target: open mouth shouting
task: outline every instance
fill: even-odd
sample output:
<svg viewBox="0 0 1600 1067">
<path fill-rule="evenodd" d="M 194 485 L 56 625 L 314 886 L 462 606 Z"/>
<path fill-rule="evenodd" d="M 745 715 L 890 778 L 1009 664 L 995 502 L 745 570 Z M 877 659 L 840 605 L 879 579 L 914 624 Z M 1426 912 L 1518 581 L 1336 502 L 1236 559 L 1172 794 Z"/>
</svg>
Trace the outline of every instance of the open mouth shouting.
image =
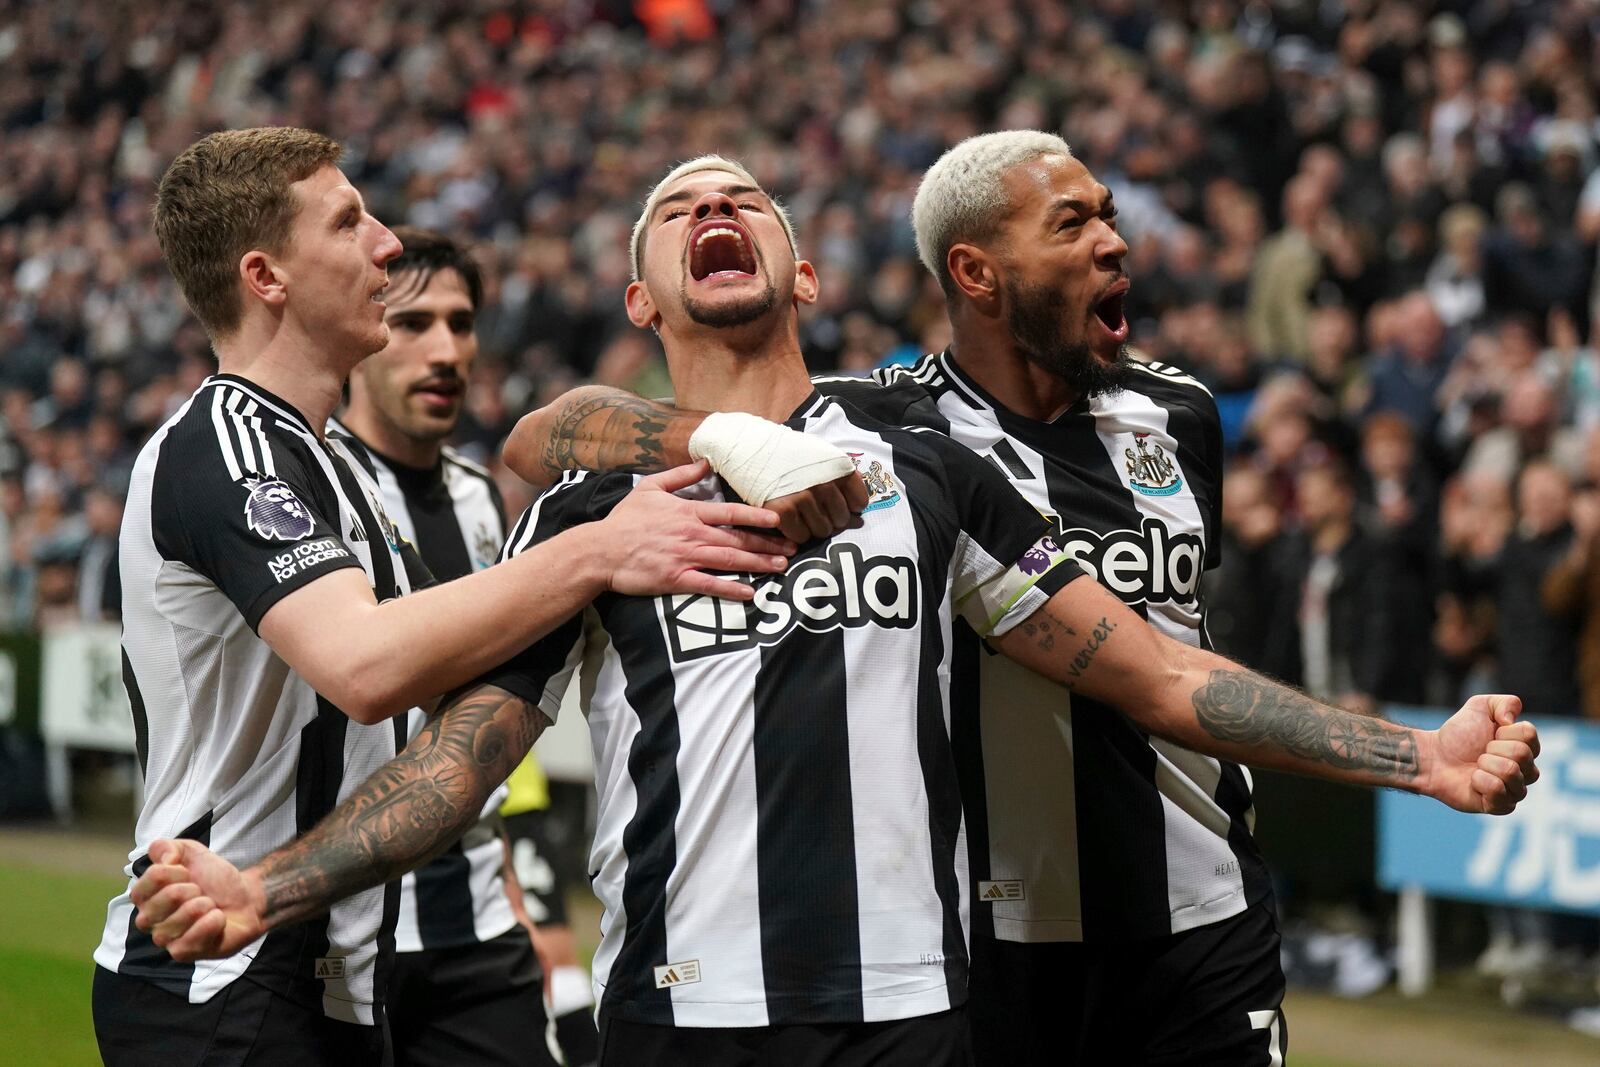
<svg viewBox="0 0 1600 1067">
<path fill-rule="evenodd" d="M 1125 297 L 1131 285 L 1125 275 L 1113 282 L 1097 300 L 1093 306 L 1093 318 L 1098 322 L 1110 339 L 1119 345 L 1126 342 L 1129 334 L 1129 326 L 1125 313 Z"/>
<path fill-rule="evenodd" d="M 755 276 L 757 268 L 753 241 L 748 231 L 739 223 L 729 218 L 713 217 L 697 225 L 690 233 L 688 263 L 690 276 L 697 282 L 749 276 Z"/>
</svg>

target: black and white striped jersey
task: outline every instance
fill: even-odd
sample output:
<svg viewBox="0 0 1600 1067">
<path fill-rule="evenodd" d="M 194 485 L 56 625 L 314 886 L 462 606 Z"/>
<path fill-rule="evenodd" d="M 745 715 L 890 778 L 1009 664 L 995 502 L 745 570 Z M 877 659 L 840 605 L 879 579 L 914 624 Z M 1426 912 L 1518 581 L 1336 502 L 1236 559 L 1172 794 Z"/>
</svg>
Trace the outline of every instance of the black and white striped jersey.
<svg viewBox="0 0 1600 1067">
<path fill-rule="evenodd" d="M 947 683 L 956 610 L 982 632 L 1001 633 L 1023 620 L 1080 571 L 1044 537 L 1049 525 L 985 463 L 937 432 L 892 427 L 814 393 L 789 422 L 852 453 L 872 495 L 861 528 L 804 546 L 783 575 L 758 578 L 751 603 L 696 596 L 641 598 L 607 595 L 487 681 L 535 700 L 554 718 L 569 676 L 577 669 L 593 747 L 599 805 L 590 871 L 605 912 L 594 971 L 600 1010 L 643 1023 L 715 1027 L 892 1020 L 943 1011 L 966 1000 L 968 913 L 962 814 L 950 738 Z M 514 526 L 505 554 L 516 554 L 574 524 L 602 517 L 636 482 L 630 476 L 572 474 L 542 497 Z M 720 483 L 709 477 L 697 495 L 718 494 Z"/>
<path fill-rule="evenodd" d="M 297 410 L 248 380 L 225 374 L 211 377 L 143 447 L 134 466 L 120 539 L 124 666 L 146 791 L 127 872 L 131 879 L 146 870 L 153 838 L 195 838 L 242 869 L 307 830 L 397 751 L 404 720 L 366 726 L 354 722 L 290 669 L 255 632 L 263 615 L 282 598 L 336 569 L 361 567 L 380 602 L 427 580 L 426 570 L 386 519 L 374 481 L 343 443 L 320 440 Z M 398 887 L 361 892 L 338 903 L 323 917 L 274 930 L 229 959 L 180 965 L 133 926 L 134 911 L 126 891 L 111 902 L 96 962 L 102 967 L 151 981 L 199 1003 L 209 999 L 243 974 L 337 1020 L 373 1024 L 398 906 Z"/>
<path fill-rule="evenodd" d="M 952 685 L 955 737 L 968 821 L 976 930 L 1009 941 L 1118 941 L 1161 936 L 1228 918 L 1269 894 L 1268 875 L 1251 834 L 1254 819 L 1248 770 L 1152 737 L 1110 707 L 1066 694 L 1061 687 L 986 649 L 969 632 L 957 647 Z M 1002 408 L 945 353 L 926 356 L 912 367 L 880 370 L 873 379 L 818 378 L 818 387 L 886 420 L 934 426 L 982 456 L 1052 522 L 1065 552 L 1165 635 L 1209 648 L 1198 590 L 1202 570 L 1215 562 L 1222 470 L 1220 426 L 1214 403 L 1202 385 L 1170 366 L 1140 363 L 1124 391 L 1079 403 L 1047 425 Z"/>
<path fill-rule="evenodd" d="M 374 451 L 335 419 L 329 423 L 329 434 L 342 434 L 376 480 L 384 507 L 402 536 L 414 546 L 436 581 L 450 581 L 493 565 L 504 541 L 504 504 L 489 472 L 446 447 L 438 466 L 424 470 L 408 467 Z M 504 786 L 493 793 L 485 807 L 485 817 L 439 858 L 402 878 L 398 924 L 395 931 L 396 950 L 403 953 L 468 945 L 496 938 L 516 925 L 504 882 L 505 851 L 497 811 L 505 796 Z M 407 713 L 407 739 L 417 736 L 427 716 L 415 707 Z"/>
</svg>

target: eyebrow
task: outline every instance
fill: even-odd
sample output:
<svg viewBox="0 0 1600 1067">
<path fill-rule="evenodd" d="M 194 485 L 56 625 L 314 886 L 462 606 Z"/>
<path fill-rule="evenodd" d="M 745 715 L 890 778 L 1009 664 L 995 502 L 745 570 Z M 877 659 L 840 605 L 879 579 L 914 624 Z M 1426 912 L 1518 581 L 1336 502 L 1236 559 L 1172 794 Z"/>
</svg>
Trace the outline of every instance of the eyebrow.
<svg viewBox="0 0 1600 1067">
<path fill-rule="evenodd" d="M 348 195 L 341 190 L 335 190 L 337 197 L 332 214 L 335 218 L 342 217 L 344 213 L 354 207 L 358 212 L 364 210 L 364 202 L 358 190 L 350 186 Z"/>
<path fill-rule="evenodd" d="M 686 189 L 660 197 L 653 208 L 652 216 L 663 207 L 669 204 L 695 200 L 702 194 L 695 194 Z M 760 187 L 742 184 L 724 186 L 718 191 L 731 198 L 746 195 L 754 194 L 767 195 Z"/>
<path fill-rule="evenodd" d="M 1112 210 L 1114 206 L 1114 194 L 1107 188 L 1103 198 L 1103 204 L 1097 208 L 1088 202 L 1074 198 L 1064 196 L 1058 199 L 1052 204 L 1048 213 L 1051 218 L 1057 216 L 1066 210 L 1071 210 L 1086 214 L 1099 214 Z"/>
</svg>

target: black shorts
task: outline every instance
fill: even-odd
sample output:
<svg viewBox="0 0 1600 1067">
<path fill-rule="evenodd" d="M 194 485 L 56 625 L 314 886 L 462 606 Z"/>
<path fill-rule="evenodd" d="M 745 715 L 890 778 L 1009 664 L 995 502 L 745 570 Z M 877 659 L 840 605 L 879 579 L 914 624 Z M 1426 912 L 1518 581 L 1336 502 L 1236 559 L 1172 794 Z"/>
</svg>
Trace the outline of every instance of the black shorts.
<svg viewBox="0 0 1600 1067">
<path fill-rule="evenodd" d="M 563 828 L 549 808 L 504 817 L 504 824 L 510 841 L 513 870 L 524 891 L 526 909 L 535 925 L 567 926 L 566 895 L 572 879 L 555 840 Z"/>
<path fill-rule="evenodd" d="M 546 1020 L 538 962 L 528 935 L 520 925 L 501 936 L 479 944 L 395 954 L 387 1001 L 396 1067 L 427 1067 L 468 1064 L 490 1067 L 556 1067 L 545 1041 Z"/>
<path fill-rule="evenodd" d="M 190 1004 L 186 998 L 144 980 L 95 967 L 91 1007 L 102 1061 L 109 1067 L 269 1067 L 290 1063 L 296 1067 L 388 1067 L 384 1028 L 336 1021 L 283 997 L 243 976 L 202 1004 Z"/>
<path fill-rule="evenodd" d="M 1058 1067 L 1063 1064 L 1116 1064 L 1120 1067 L 1276 1067 L 1284 1061 L 1288 1035 L 1282 1012 L 1285 987 L 1275 909 L 1270 899 L 1220 922 L 1155 940 L 1114 944 L 1004 942 L 981 936 L 974 937 L 968 1009 L 978 1067 Z"/>
<path fill-rule="evenodd" d="M 600 1067 L 870 1067 L 971 1067 L 971 1048 L 964 1010 L 957 1009 L 932 1015 L 890 1022 L 735 1028 L 683 1028 L 635 1023 L 600 1016 Z"/>
</svg>

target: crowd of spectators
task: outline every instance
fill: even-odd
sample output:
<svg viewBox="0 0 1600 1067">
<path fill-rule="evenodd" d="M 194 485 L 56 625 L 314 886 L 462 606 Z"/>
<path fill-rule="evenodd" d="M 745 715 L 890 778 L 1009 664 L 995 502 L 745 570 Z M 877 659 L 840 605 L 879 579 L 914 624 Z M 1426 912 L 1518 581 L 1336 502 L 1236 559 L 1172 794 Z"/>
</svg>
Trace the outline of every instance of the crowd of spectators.
<svg viewBox="0 0 1600 1067">
<path fill-rule="evenodd" d="M 917 264 L 908 210 L 921 171 L 961 136 L 1008 126 L 1059 130 L 1116 197 L 1129 250 L 1134 345 L 1206 381 L 1222 412 L 1229 456 L 1223 567 L 1209 584 L 1216 641 L 1256 665 L 1348 703 L 1453 702 L 1467 689 L 1519 691 L 1537 714 L 1600 716 L 1600 365 L 1592 340 L 1599 296 L 1593 258 L 1600 222 L 1600 10 L 1582 0 L 1199 0 L 1193 3 L 924 0 L 502 0 L 53 4 L 0 0 L 0 628 L 115 613 L 114 537 L 132 453 L 212 369 L 209 348 L 164 269 L 147 217 L 155 181 L 176 153 L 207 129 L 273 124 L 316 127 L 346 144 L 345 168 L 379 218 L 441 229 L 471 240 L 485 260 L 487 289 L 462 444 L 489 460 L 517 414 L 586 379 L 665 393 L 656 343 L 623 318 L 627 236 L 643 192 L 671 162 L 713 149 L 739 158 L 787 201 L 823 283 L 820 303 L 801 320 L 813 369 L 859 371 L 945 344 L 940 291 Z"/>
</svg>

